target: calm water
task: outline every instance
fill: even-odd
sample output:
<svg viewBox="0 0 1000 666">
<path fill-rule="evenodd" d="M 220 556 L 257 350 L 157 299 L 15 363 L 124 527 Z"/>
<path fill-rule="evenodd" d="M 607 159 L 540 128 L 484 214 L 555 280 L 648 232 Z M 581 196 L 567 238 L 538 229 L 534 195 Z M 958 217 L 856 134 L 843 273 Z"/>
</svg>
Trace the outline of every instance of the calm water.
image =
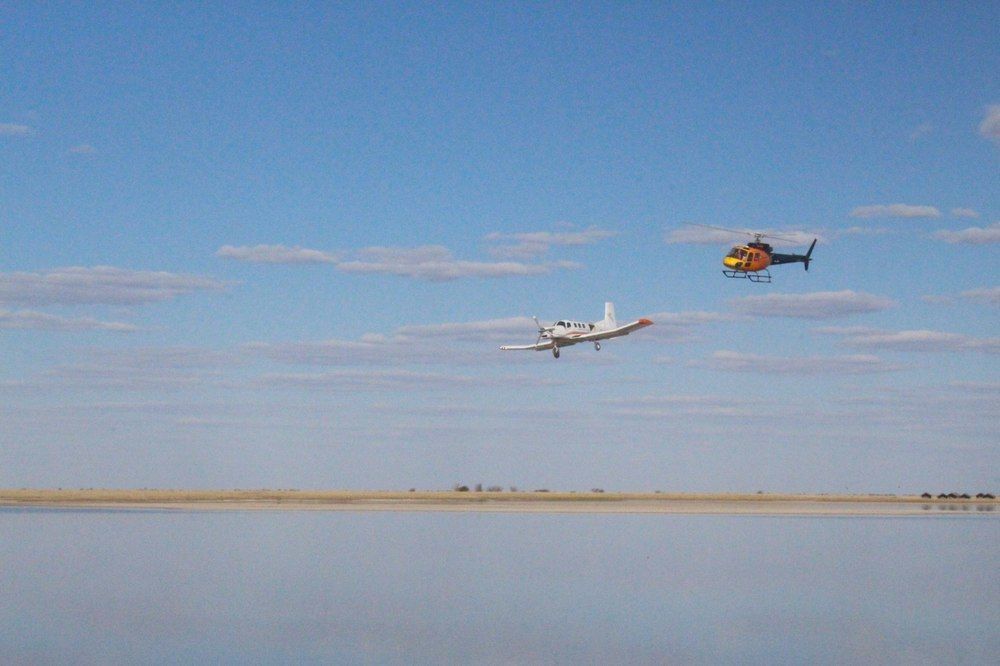
<svg viewBox="0 0 1000 666">
<path fill-rule="evenodd" d="M 53 511 L 0 509 L 0 662 L 5 663 L 624 663 L 995 663 L 1000 650 L 1000 519 L 994 516 L 888 519 L 437 513 Z"/>
</svg>

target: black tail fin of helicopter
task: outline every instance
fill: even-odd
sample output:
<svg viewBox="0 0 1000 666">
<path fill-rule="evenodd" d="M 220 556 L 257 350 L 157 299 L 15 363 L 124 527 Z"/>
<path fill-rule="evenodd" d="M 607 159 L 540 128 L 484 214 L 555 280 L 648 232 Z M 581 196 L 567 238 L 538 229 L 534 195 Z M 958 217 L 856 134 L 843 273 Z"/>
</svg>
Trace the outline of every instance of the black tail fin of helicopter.
<svg viewBox="0 0 1000 666">
<path fill-rule="evenodd" d="M 808 271 L 811 258 L 811 255 L 817 241 L 817 239 L 814 239 L 809 248 L 803 259 L 804 267 L 805 270 Z"/>
</svg>

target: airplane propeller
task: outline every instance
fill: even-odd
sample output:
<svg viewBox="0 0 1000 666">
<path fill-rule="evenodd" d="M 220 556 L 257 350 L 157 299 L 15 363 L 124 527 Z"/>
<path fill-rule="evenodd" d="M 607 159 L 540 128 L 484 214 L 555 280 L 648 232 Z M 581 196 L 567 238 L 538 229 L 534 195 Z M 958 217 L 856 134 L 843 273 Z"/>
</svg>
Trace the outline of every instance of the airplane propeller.
<svg viewBox="0 0 1000 666">
<path fill-rule="evenodd" d="M 537 315 L 532 317 L 538 328 L 538 336 L 535 344 L 538 345 L 543 335 L 547 332 L 551 332 L 556 327 L 543 327 L 538 320 Z"/>
</svg>

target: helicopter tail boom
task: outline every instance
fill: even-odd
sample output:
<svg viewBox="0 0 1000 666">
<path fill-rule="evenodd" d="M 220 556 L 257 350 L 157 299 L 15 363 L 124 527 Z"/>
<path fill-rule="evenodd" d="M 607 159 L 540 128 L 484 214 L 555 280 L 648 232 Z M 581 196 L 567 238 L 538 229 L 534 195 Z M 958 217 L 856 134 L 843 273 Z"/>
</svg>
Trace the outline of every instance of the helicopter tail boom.
<svg viewBox="0 0 1000 666">
<path fill-rule="evenodd" d="M 808 271 L 809 264 L 811 260 L 811 255 L 817 241 L 815 238 L 805 255 L 791 254 L 785 254 L 773 253 L 771 256 L 771 265 L 777 265 L 791 263 L 798 263 L 800 262 L 804 264 L 804 268 Z"/>
</svg>

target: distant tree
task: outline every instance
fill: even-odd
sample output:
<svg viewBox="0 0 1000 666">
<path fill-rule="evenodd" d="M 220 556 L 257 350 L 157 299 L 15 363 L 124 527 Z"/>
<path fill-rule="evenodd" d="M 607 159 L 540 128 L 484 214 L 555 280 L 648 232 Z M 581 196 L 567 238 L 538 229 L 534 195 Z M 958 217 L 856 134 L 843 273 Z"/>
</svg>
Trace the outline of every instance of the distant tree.
<svg viewBox="0 0 1000 666">
<path fill-rule="evenodd" d="M 518 488 L 517 487 L 512 485 L 512 486 L 509 487 L 509 491 L 512 492 L 518 492 Z"/>
<path fill-rule="evenodd" d="M 477 483 L 475 486 L 475 492 L 482 492 L 483 488 L 483 487 L 481 483 Z"/>
<path fill-rule="evenodd" d="M 469 487 L 465 485 L 456 484 L 453 489 L 454 491 L 459 492 L 467 492 L 469 491 Z"/>
<path fill-rule="evenodd" d="M 591 491 L 593 493 L 603 493 L 605 492 L 604 489 L 594 487 L 596 488 L 592 488 Z"/>
<path fill-rule="evenodd" d="M 490 486 L 486 489 L 488 493 L 489 492 L 502 492 L 502 488 L 501 486 L 497 486 L 493 485 L 495 486 Z"/>
</svg>

